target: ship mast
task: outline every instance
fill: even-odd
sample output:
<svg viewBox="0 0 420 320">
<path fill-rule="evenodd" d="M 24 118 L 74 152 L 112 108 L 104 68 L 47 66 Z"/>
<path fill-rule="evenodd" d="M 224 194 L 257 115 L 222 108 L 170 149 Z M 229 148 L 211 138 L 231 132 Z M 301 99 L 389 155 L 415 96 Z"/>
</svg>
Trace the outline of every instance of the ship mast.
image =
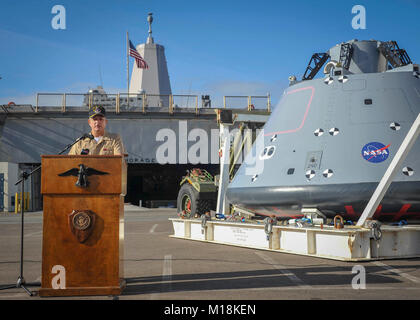
<svg viewBox="0 0 420 320">
<path fill-rule="evenodd" d="M 151 25 L 153 21 L 153 18 L 152 13 L 148 13 L 147 22 L 148 20 L 149 26 L 147 42 L 148 44 L 153 43 L 154 43 L 154 41 L 152 35 L 152 29 Z"/>
</svg>

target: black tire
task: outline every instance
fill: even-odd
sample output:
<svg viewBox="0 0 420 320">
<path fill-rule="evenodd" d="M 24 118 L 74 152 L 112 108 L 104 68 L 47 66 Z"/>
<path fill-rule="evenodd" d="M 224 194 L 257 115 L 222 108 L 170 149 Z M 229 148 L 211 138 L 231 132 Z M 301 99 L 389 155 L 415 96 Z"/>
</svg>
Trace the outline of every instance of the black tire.
<svg viewBox="0 0 420 320">
<path fill-rule="evenodd" d="M 211 204 L 211 200 L 205 199 L 200 199 L 199 194 L 190 184 L 186 183 L 187 184 L 182 185 L 178 194 L 177 201 L 177 211 L 179 214 L 185 212 L 184 214 L 186 218 L 192 218 L 197 214 L 201 216 L 202 215 L 210 211 Z M 188 201 L 190 202 L 188 205 Z"/>
</svg>

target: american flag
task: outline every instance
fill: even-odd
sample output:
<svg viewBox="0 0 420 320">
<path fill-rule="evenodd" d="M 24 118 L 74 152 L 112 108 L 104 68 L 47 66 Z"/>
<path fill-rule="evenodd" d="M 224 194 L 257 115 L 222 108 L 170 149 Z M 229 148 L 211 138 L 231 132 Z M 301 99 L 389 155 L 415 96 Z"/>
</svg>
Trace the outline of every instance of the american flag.
<svg viewBox="0 0 420 320">
<path fill-rule="evenodd" d="M 135 59 L 138 68 L 147 69 L 149 68 L 146 62 L 141 56 L 136 49 L 132 43 L 130 39 L 129 42 L 129 55 Z"/>
</svg>

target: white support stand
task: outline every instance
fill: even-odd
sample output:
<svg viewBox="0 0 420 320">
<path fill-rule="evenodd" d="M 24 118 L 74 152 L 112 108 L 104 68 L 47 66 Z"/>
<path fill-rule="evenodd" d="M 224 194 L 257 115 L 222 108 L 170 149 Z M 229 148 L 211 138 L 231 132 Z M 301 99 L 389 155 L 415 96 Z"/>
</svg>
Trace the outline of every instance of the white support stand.
<svg viewBox="0 0 420 320">
<path fill-rule="evenodd" d="M 369 229 L 352 226 L 346 226 L 340 230 L 330 226 L 306 226 L 302 227 L 290 226 L 273 226 L 269 235 L 263 223 L 249 223 L 233 222 L 222 220 L 208 220 L 203 227 L 202 219 L 188 219 L 170 218 L 173 224 L 174 234 L 169 237 L 219 244 L 273 251 L 274 252 L 295 254 L 350 262 L 420 257 L 420 226 L 383 226 L 381 230 L 382 236 L 379 241 L 371 238 L 371 233 Z"/>
<path fill-rule="evenodd" d="M 229 204 L 226 198 L 226 192 L 229 182 L 229 172 L 230 138 L 229 125 L 224 124 L 220 123 L 220 149 L 222 153 L 220 160 L 220 174 L 218 190 L 217 203 L 216 212 L 220 214 L 226 215 L 229 210 Z"/>
<path fill-rule="evenodd" d="M 305 217 L 312 219 L 317 218 L 321 218 L 326 220 L 327 217 L 320 211 L 316 208 L 303 208 L 302 207 L 301 212 Z"/>
<path fill-rule="evenodd" d="M 367 205 L 359 219 L 356 225 L 360 227 L 363 226 L 367 219 L 372 218 L 373 215 L 388 189 L 397 171 L 401 166 L 407 155 L 416 141 L 419 135 L 420 131 L 420 114 L 419 114 L 411 127 L 385 173 L 378 185 L 370 200 Z"/>
</svg>

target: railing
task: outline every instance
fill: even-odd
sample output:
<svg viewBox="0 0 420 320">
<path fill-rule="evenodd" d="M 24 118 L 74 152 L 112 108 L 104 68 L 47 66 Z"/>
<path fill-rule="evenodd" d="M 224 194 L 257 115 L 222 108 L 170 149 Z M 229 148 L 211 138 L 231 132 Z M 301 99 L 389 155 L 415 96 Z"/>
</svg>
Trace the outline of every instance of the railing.
<svg viewBox="0 0 420 320">
<path fill-rule="evenodd" d="M 223 108 L 227 108 L 228 103 L 226 103 L 230 100 L 239 101 L 239 102 L 241 106 L 245 104 L 245 100 L 246 100 L 247 110 L 250 111 L 257 109 L 266 109 L 269 113 L 271 110 L 271 101 L 270 94 L 267 94 L 267 96 L 224 96 L 223 99 Z M 233 108 L 237 107 L 237 105 L 232 105 L 229 107 Z M 261 104 L 265 104 L 266 105 L 261 108 Z"/>
<path fill-rule="evenodd" d="M 168 112 L 172 114 L 182 109 L 193 110 L 198 115 L 201 109 L 211 109 L 209 96 L 202 96 L 200 105 L 198 95 L 188 95 L 168 94 L 164 95 L 156 94 L 146 94 L 118 93 L 114 94 L 102 93 L 36 93 L 36 99 L 35 108 L 29 105 L 35 113 L 53 108 L 57 109 L 63 113 L 73 111 L 87 111 L 94 105 L 103 105 L 108 112 L 114 112 L 118 114 L 122 112 L 141 112 L 145 113 L 152 111 Z M 237 108 L 251 111 L 255 109 L 262 110 L 271 111 L 271 105 L 270 94 L 266 96 L 223 96 L 223 108 Z M 12 104 L 14 105 L 2 105 L 4 112 L 8 112 L 12 106 L 21 107 L 22 105 Z"/>
</svg>

